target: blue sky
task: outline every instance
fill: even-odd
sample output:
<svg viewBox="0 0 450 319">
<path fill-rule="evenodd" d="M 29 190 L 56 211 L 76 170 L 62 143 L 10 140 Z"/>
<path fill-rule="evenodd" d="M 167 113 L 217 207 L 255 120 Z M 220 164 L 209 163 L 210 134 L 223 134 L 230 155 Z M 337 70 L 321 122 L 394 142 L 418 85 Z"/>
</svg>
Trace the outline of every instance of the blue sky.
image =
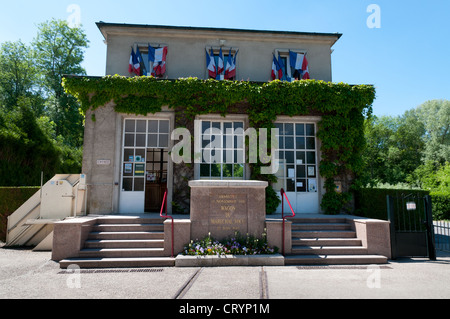
<svg viewBox="0 0 450 319">
<path fill-rule="evenodd" d="M 374 84 L 377 90 L 377 98 L 373 106 L 375 115 L 400 115 L 430 99 L 450 99 L 450 24 L 448 20 L 450 0 L 397 0 L 393 1 L 381 0 L 291 0 L 285 1 L 251 0 L 204 1 L 172 0 L 121 1 L 109 0 L 31 1 L 17 0 L 2 3 L 0 13 L 0 42 L 21 40 L 27 44 L 35 37 L 38 23 L 54 18 L 66 19 L 72 14 L 66 10 L 72 4 L 79 5 L 81 22 L 91 43 L 86 52 L 84 66 L 89 75 L 104 75 L 106 60 L 106 47 L 95 23 L 99 21 L 121 23 L 233 28 L 267 30 L 343 33 L 341 39 L 336 43 L 332 57 L 333 81 L 354 84 Z M 373 12 L 366 12 L 370 4 L 376 4 L 380 9 L 380 28 L 369 28 L 366 22 Z"/>
</svg>

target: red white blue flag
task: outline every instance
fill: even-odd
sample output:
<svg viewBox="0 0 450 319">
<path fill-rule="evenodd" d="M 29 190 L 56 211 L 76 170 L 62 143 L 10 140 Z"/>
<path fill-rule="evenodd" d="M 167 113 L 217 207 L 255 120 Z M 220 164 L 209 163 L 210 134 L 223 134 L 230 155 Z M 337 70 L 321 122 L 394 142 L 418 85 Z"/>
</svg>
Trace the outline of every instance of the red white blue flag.
<svg viewBox="0 0 450 319">
<path fill-rule="evenodd" d="M 220 48 L 220 54 L 219 52 L 217 71 L 217 75 L 220 76 L 224 70 L 224 60 L 223 55 L 222 48 Z"/>
<path fill-rule="evenodd" d="M 134 73 L 139 76 L 140 76 L 140 67 L 141 57 L 140 53 L 139 48 L 137 48 L 137 52 L 135 54 L 133 47 L 132 50 L 130 57 L 129 66 L 129 73 Z"/>
<path fill-rule="evenodd" d="M 208 53 L 206 50 L 206 62 L 209 75 L 210 78 L 214 78 L 215 80 L 217 73 L 216 74 L 216 69 L 215 58 L 212 49 L 211 50 L 209 54 Z"/>
<path fill-rule="evenodd" d="M 168 49 L 167 47 L 159 48 L 153 48 L 150 44 L 148 52 L 149 51 L 148 55 L 149 59 L 149 66 L 151 62 L 153 64 L 151 73 L 154 77 L 155 76 L 159 77 L 164 75 L 166 71 L 166 64 Z"/>
<path fill-rule="evenodd" d="M 237 51 L 233 59 L 231 52 L 231 48 L 227 59 L 227 61 L 225 71 L 225 79 L 231 79 L 235 77 L 236 75 L 236 57 L 238 52 Z"/>
<path fill-rule="evenodd" d="M 290 66 L 297 72 L 293 72 L 296 74 L 300 74 L 301 75 L 297 78 L 300 79 L 310 79 L 308 63 L 307 59 L 305 54 L 302 54 L 290 51 L 289 53 L 290 57 Z"/>
<path fill-rule="evenodd" d="M 276 59 L 275 55 L 273 55 L 272 70 L 272 78 L 273 80 L 277 79 L 277 78 L 281 80 L 283 77 L 283 71 L 281 65 L 277 59 Z"/>
</svg>

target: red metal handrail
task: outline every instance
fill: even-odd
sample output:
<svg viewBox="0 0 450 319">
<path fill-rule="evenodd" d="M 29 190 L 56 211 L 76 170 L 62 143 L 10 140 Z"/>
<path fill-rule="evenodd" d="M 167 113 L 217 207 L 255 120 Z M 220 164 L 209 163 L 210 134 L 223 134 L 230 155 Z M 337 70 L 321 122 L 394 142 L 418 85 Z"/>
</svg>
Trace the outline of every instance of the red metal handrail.
<svg viewBox="0 0 450 319">
<path fill-rule="evenodd" d="M 166 189 L 164 196 L 162 204 L 160 213 L 160 217 L 166 219 L 170 219 L 172 220 L 171 227 L 171 234 L 172 238 L 171 243 L 171 256 L 173 259 L 174 255 L 174 220 L 172 216 L 168 216 L 167 213 L 167 201 L 166 203 L 167 197 L 167 193 L 168 191 Z M 163 211 L 165 211 L 165 215 L 163 215 Z"/>
<path fill-rule="evenodd" d="M 286 218 L 291 217 L 295 217 L 295 213 L 291 205 L 283 188 L 280 191 L 281 195 L 282 205 L 282 219 L 283 223 L 282 228 L 282 255 L 285 255 L 285 222 Z M 292 215 L 288 216 L 284 216 L 284 199 L 286 199 L 287 203 L 288 203 L 292 213 Z"/>
</svg>

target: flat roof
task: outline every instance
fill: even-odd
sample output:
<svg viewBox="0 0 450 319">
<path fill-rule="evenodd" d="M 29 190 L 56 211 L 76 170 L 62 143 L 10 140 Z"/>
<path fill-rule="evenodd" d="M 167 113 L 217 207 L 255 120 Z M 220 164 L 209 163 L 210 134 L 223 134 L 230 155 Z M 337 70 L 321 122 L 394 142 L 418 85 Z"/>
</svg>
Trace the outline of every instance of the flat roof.
<svg viewBox="0 0 450 319">
<path fill-rule="evenodd" d="M 240 32 L 250 33 L 290 35 L 299 35 L 335 37 L 338 40 L 342 35 L 342 33 L 329 33 L 309 32 L 287 31 L 264 30 L 244 29 L 223 28 L 203 27 L 181 26 L 154 25 L 140 24 L 114 23 L 109 23 L 101 21 L 96 23 L 96 24 L 100 30 L 104 27 L 115 27 L 138 28 L 161 29 L 183 30 L 190 31 L 201 31 Z"/>
</svg>

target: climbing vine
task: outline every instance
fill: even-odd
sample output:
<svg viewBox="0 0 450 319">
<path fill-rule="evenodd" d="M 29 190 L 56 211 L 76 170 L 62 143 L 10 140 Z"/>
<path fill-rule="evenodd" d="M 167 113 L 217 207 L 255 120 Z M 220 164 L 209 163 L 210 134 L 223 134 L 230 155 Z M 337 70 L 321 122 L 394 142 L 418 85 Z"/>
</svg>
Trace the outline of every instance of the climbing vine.
<svg viewBox="0 0 450 319">
<path fill-rule="evenodd" d="M 65 77 L 62 82 L 66 92 L 76 97 L 80 101 L 84 114 L 89 110 L 94 111 L 112 101 L 116 112 L 139 115 L 153 114 L 160 111 L 164 105 L 175 111 L 176 115 L 184 118 L 185 122 L 193 120 L 196 115 L 214 113 L 218 113 L 224 116 L 231 113 L 248 113 L 251 128 L 272 128 L 278 115 L 294 116 L 303 115 L 321 115 L 317 136 L 321 141 L 322 160 L 319 166 L 321 176 L 325 178 L 325 192 L 321 205 L 325 212 L 331 214 L 339 213 L 351 197 L 349 186 L 341 193 L 336 192 L 336 181 L 344 182 L 360 174 L 363 168 L 361 153 L 365 145 L 363 130 L 364 118 L 371 114 L 375 91 L 372 85 L 353 85 L 312 80 L 289 82 L 275 81 L 264 83 L 258 83 L 246 81 L 230 81 L 202 80 L 195 78 L 183 78 L 176 80 L 159 80 L 152 77 L 127 77 L 115 75 L 103 77 Z M 259 174 L 259 163 L 252 166 L 252 178 L 274 181 L 274 176 L 266 176 Z"/>
</svg>

